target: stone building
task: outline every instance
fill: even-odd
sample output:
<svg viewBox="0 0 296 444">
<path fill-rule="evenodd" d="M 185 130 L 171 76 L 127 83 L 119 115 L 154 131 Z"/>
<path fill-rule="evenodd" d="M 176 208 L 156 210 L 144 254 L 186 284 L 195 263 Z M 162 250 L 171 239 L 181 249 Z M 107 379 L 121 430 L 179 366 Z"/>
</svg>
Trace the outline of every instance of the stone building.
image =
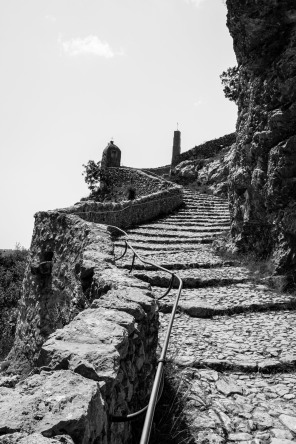
<svg viewBox="0 0 296 444">
<path fill-rule="evenodd" d="M 114 143 L 112 139 L 110 142 L 104 150 L 102 155 L 101 168 L 104 169 L 110 167 L 120 167 L 121 157 L 121 151 Z"/>
</svg>

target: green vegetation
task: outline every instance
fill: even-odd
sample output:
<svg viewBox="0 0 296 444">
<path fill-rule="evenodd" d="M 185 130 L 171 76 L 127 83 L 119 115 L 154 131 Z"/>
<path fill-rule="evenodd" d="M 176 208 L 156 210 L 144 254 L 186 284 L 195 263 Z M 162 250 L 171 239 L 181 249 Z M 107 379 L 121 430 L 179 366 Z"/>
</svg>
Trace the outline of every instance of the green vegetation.
<svg viewBox="0 0 296 444">
<path fill-rule="evenodd" d="M 192 444 L 195 442 L 190 433 L 188 425 L 186 421 L 186 416 L 184 412 L 186 404 L 188 403 L 188 392 L 190 385 L 182 372 L 180 376 L 180 368 L 175 364 L 173 358 L 166 363 L 164 375 L 164 386 L 163 393 L 156 408 L 154 418 L 154 426 L 151 435 L 150 443 L 153 444 L 163 443 L 172 444 Z"/>
<path fill-rule="evenodd" d="M 86 183 L 91 191 L 93 191 L 98 185 L 101 178 L 101 169 L 99 165 L 95 162 L 93 160 L 89 160 L 87 164 L 82 166 L 85 168 L 82 174 Z"/>
<path fill-rule="evenodd" d="M 13 344 L 17 317 L 17 309 L 21 291 L 21 286 L 24 275 L 28 252 L 17 244 L 15 250 L 0 250 L 0 327 L 1 331 L 0 344 L 0 360 L 5 358 L 9 352 Z"/>
<path fill-rule="evenodd" d="M 235 67 L 231 67 L 229 68 L 220 75 L 220 78 L 223 86 L 223 90 L 226 98 L 237 103 L 239 95 L 239 69 L 236 65 Z"/>
</svg>

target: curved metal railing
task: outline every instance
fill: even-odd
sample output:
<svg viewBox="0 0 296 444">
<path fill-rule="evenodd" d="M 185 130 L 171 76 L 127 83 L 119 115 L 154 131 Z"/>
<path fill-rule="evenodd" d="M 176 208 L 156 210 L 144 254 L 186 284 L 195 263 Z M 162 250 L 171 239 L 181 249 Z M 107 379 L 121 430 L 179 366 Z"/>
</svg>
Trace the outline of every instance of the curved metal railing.
<svg viewBox="0 0 296 444">
<path fill-rule="evenodd" d="M 108 228 L 119 232 L 125 236 L 125 245 L 123 254 L 114 260 L 121 260 L 126 254 L 129 248 L 133 253 L 132 263 L 129 272 L 132 272 L 136 258 L 144 264 L 152 266 L 171 275 L 169 286 L 166 292 L 160 297 L 157 299 L 159 300 L 168 295 L 173 286 L 175 279 L 179 282 L 177 295 L 174 303 L 162 348 L 162 351 L 159 359 L 148 406 L 145 407 L 139 411 L 124 417 L 118 417 L 114 416 L 110 418 L 113 422 L 128 421 L 135 419 L 141 415 L 146 411 L 146 415 L 141 437 L 140 444 L 148 444 L 150 436 L 153 418 L 156 405 L 161 395 L 160 390 L 163 380 L 163 373 L 171 332 L 183 285 L 183 281 L 178 275 L 154 262 L 151 262 L 144 259 L 138 254 L 128 240 L 128 234 L 123 230 L 115 226 L 108 225 Z"/>
</svg>

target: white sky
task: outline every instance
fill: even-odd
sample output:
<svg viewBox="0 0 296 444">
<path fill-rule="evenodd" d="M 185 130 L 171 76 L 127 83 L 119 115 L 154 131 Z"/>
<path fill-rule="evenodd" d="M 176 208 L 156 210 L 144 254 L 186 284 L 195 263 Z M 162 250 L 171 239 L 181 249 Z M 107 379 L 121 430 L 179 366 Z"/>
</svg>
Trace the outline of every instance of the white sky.
<svg viewBox="0 0 296 444">
<path fill-rule="evenodd" d="M 170 163 L 174 129 L 178 121 L 182 135 L 182 152 L 199 143 L 234 131 L 237 111 L 235 105 L 224 98 L 219 76 L 223 70 L 236 64 L 231 38 L 226 27 L 226 9 L 223 0 L 0 0 L 0 170 L 1 210 L 0 248 L 14 248 L 16 241 L 29 248 L 32 232 L 35 212 L 71 205 L 89 193 L 82 175 L 82 164 L 91 159 L 99 161 L 104 148 L 112 137 L 122 151 L 122 165 L 138 167 L 160 166 Z"/>
</svg>

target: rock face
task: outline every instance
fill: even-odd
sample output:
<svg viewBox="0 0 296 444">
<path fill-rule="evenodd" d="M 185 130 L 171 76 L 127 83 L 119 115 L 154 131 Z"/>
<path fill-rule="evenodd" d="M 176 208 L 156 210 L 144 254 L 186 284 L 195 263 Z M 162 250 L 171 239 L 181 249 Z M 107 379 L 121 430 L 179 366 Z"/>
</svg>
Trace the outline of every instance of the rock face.
<svg viewBox="0 0 296 444">
<path fill-rule="evenodd" d="M 278 273 L 295 274 L 296 256 L 296 81 L 296 6 L 294 0 L 227 0 L 228 13 L 227 24 L 232 35 L 239 68 L 237 139 L 235 151 L 230 170 L 230 197 L 232 224 L 231 231 L 234 242 L 241 251 L 255 251 L 261 255 L 272 255 Z"/>
<path fill-rule="evenodd" d="M 236 138 L 236 134 L 232 133 L 222 137 L 208 141 L 185 152 L 175 157 L 174 165 L 171 170 L 170 180 L 183 185 L 191 185 L 199 191 L 217 195 L 227 198 L 228 192 L 228 178 L 230 161 L 233 155 L 233 149 Z M 155 174 L 164 175 L 168 173 L 164 167 L 153 170 Z"/>
</svg>

